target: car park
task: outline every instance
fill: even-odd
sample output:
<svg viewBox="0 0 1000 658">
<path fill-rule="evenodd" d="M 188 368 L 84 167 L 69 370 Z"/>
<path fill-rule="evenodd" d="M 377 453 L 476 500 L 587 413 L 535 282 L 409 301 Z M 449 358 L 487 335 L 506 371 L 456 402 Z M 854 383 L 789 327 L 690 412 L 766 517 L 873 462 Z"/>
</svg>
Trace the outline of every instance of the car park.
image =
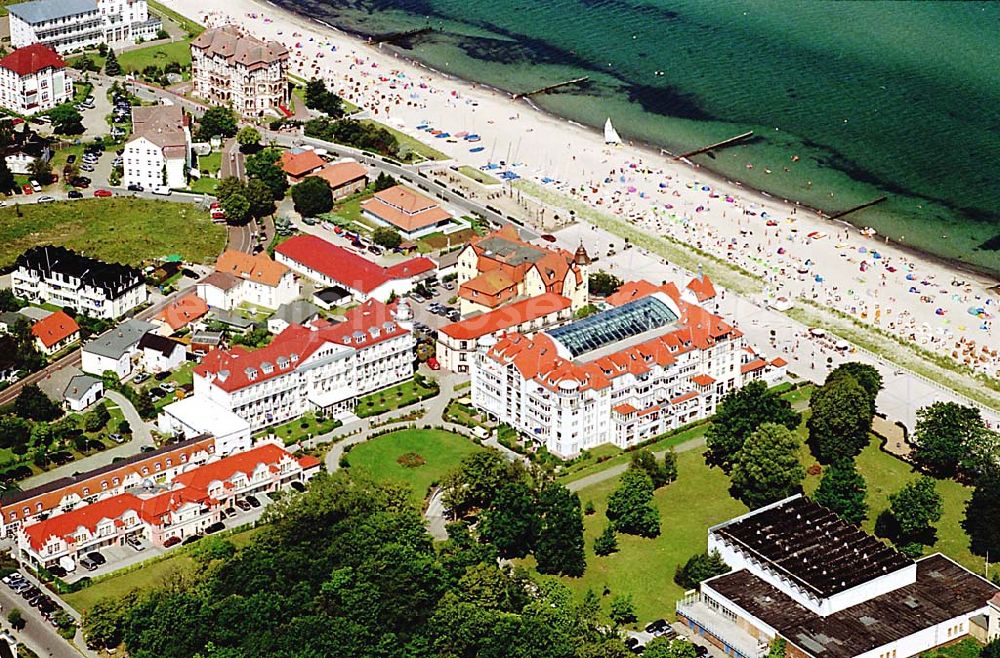
<svg viewBox="0 0 1000 658">
<path fill-rule="evenodd" d="M 164 541 L 163 546 L 165 548 L 170 548 L 180 543 L 181 543 L 181 539 L 177 536 L 173 536 Z"/>
</svg>

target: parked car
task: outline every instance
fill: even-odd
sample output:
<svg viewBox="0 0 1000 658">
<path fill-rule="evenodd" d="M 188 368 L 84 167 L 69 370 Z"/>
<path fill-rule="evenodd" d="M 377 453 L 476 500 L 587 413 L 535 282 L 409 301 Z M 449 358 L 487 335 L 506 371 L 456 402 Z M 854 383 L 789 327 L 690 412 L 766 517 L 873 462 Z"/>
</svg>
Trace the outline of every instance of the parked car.
<svg viewBox="0 0 1000 658">
<path fill-rule="evenodd" d="M 88 570 L 93 571 L 97 569 L 100 566 L 92 560 L 87 557 L 84 557 L 79 560 L 79 564 Z"/>
<path fill-rule="evenodd" d="M 129 184 L 127 187 L 128 191 L 140 192 L 144 192 L 144 187 L 141 185 L 133 183 L 134 184 Z"/>
<path fill-rule="evenodd" d="M 107 560 L 100 552 L 96 551 L 88 552 L 86 556 L 92 560 L 99 565 L 105 564 Z"/>
<path fill-rule="evenodd" d="M 381 255 L 382 253 L 382 249 L 376 245 L 368 245 L 367 249 L 369 252 L 375 255 Z"/>
<path fill-rule="evenodd" d="M 164 391 L 168 393 L 172 392 L 176 389 L 176 385 L 172 382 L 162 382 L 159 387 Z"/>
<path fill-rule="evenodd" d="M 19 572 L 14 572 L 0 579 L 3 584 L 10 586 L 17 582 L 25 581 L 23 575 Z"/>
<path fill-rule="evenodd" d="M 455 286 L 454 282 L 448 281 L 443 284 L 443 287 L 447 290 L 452 291 L 450 290 L 454 290 Z"/>
<path fill-rule="evenodd" d="M 170 188 L 165 186 L 160 186 L 153 188 L 152 193 L 156 195 L 167 196 L 171 195 L 172 192 Z"/>
<path fill-rule="evenodd" d="M 31 185 L 26 183 L 21 186 L 21 188 L 24 193 L 24 194 L 29 195 L 34 193 L 34 191 Z"/>
<path fill-rule="evenodd" d="M 37 180 L 32 178 L 29 182 L 32 188 L 35 192 L 40 192 L 41 190 L 41 186 Z"/>
<path fill-rule="evenodd" d="M 427 360 L 427 364 L 430 369 L 435 371 L 440 370 L 441 366 L 436 357 L 432 357 Z"/>
<path fill-rule="evenodd" d="M 86 188 L 90 185 L 91 179 L 87 177 L 81 176 L 77 176 L 69 180 L 70 184 L 75 187 Z"/>
<path fill-rule="evenodd" d="M 43 195 L 37 199 L 36 203 L 48 203 L 56 201 L 57 200 L 53 197 L 48 195 Z"/>
<path fill-rule="evenodd" d="M 419 303 L 424 303 L 427 299 L 416 293 L 410 293 L 410 297 L 414 302 Z"/>
<path fill-rule="evenodd" d="M 136 551 L 140 551 L 144 550 L 145 546 L 142 542 L 136 535 L 131 535 L 126 538 L 126 543 Z"/>
<path fill-rule="evenodd" d="M 197 541 L 203 537 L 199 534 L 194 534 L 187 537 L 182 540 L 182 545 L 188 545 Z"/>
<path fill-rule="evenodd" d="M 212 524 L 208 526 L 204 529 L 204 534 L 213 534 L 221 531 L 225 529 L 225 524 L 220 521 Z"/>
<path fill-rule="evenodd" d="M 181 539 L 177 536 L 173 536 L 164 541 L 163 546 L 165 548 L 169 548 L 181 543 Z"/>
<path fill-rule="evenodd" d="M 113 196 L 113 193 L 109 190 L 101 188 L 94 191 L 93 194 L 94 197 L 105 198 Z"/>
<path fill-rule="evenodd" d="M 453 322 L 457 322 L 461 319 L 461 315 L 459 311 L 453 309 L 447 312 L 447 318 Z"/>
<path fill-rule="evenodd" d="M 141 384 L 149 379 L 150 377 L 149 373 L 143 372 L 139 372 L 133 379 L 134 384 Z"/>
<path fill-rule="evenodd" d="M 67 194 L 67 199 L 79 199 L 83 198 L 83 194 L 77 190 L 70 190 Z"/>
<path fill-rule="evenodd" d="M 125 438 L 122 434 L 118 433 L 113 433 L 109 435 L 110 439 L 117 444 L 122 444 L 125 442 Z"/>
<path fill-rule="evenodd" d="M 235 500 L 235 505 L 239 508 L 244 511 L 249 511 L 252 509 L 249 503 L 244 500 Z"/>
<path fill-rule="evenodd" d="M 246 501 L 252 508 L 257 508 L 261 507 L 261 503 L 254 495 L 248 495 L 244 497 Z"/>
<path fill-rule="evenodd" d="M 95 171 L 95 167 L 89 163 L 85 163 L 79 167 L 81 171 L 91 173 Z"/>
<path fill-rule="evenodd" d="M 301 493 L 305 491 L 306 489 L 305 485 L 299 481 L 292 481 L 289 486 L 294 490 Z"/>
</svg>

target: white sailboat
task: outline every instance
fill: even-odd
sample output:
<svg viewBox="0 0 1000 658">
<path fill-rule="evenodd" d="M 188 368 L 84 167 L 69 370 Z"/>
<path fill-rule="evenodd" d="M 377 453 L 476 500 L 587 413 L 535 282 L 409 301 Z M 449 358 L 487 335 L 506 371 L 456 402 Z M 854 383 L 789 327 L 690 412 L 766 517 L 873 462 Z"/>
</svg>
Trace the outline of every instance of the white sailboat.
<svg viewBox="0 0 1000 658">
<path fill-rule="evenodd" d="M 621 144 L 622 140 L 612 124 L 610 117 L 608 117 L 604 127 L 604 138 L 606 144 Z"/>
</svg>

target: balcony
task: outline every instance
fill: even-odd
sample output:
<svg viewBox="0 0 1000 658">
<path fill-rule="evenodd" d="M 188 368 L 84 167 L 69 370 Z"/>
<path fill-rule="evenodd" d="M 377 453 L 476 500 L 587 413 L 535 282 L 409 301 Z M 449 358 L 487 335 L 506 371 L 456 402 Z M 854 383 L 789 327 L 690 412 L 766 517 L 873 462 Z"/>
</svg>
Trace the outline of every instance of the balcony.
<svg viewBox="0 0 1000 658">
<path fill-rule="evenodd" d="M 676 612 L 687 620 L 688 626 L 695 630 L 699 630 L 713 637 L 723 645 L 725 654 L 745 658 L 761 658 L 768 654 L 769 647 L 767 642 L 760 641 L 741 628 L 731 619 L 704 603 L 698 593 L 692 593 L 676 603 Z"/>
</svg>

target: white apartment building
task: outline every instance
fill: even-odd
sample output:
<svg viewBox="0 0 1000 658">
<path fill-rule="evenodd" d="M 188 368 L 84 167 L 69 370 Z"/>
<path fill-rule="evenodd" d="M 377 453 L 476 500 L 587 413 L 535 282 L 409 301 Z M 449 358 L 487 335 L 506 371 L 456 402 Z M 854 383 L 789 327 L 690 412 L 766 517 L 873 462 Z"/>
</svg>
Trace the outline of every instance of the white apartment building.
<svg viewBox="0 0 1000 658">
<path fill-rule="evenodd" d="M 341 323 L 318 321 L 308 326 L 292 325 L 276 336 L 267 347 L 251 351 L 238 346 L 227 351 L 217 349 L 207 354 L 193 372 L 195 397 L 206 397 L 248 421 L 254 431 L 295 418 L 315 408 L 332 415 L 352 411 L 358 397 L 399 383 L 413 376 L 415 340 L 411 331 L 411 314 L 404 302 L 400 302 L 395 311 L 374 299 L 350 309 Z"/>
<path fill-rule="evenodd" d="M 708 529 L 708 551 L 717 551 L 732 571 L 701 582 L 700 588 L 677 603 L 677 618 L 693 632 L 734 658 L 764 658 L 776 636 L 786 640 L 786 654 L 793 658 L 909 658 L 971 635 L 984 642 L 997 619 L 990 603 L 1000 592 L 994 584 L 938 553 L 914 561 L 818 504 L 798 494 Z"/>
<path fill-rule="evenodd" d="M 191 42 L 194 94 L 215 105 L 228 106 L 244 116 L 261 116 L 265 114 L 277 114 L 289 101 L 288 84 L 285 77 L 289 51 L 285 45 L 274 41 L 266 42 L 244 34 L 236 26 L 229 25 L 218 28 L 208 29 Z"/>
<path fill-rule="evenodd" d="M 84 372 L 100 376 L 107 371 L 113 372 L 121 379 L 127 378 L 142 360 L 143 351 L 140 347 L 140 343 L 145 335 L 156 331 L 156 325 L 133 318 L 126 321 L 83 344 L 81 368 Z"/>
<path fill-rule="evenodd" d="M 149 14 L 146 0 L 35 0 L 12 5 L 10 9 L 10 26 L 11 44 L 17 48 L 39 43 L 48 46 L 61 53 L 97 47 L 101 42 L 116 47 L 154 38 L 162 26 L 160 19 Z"/>
<path fill-rule="evenodd" d="M 196 287 L 197 295 L 211 307 L 224 310 L 230 310 L 247 303 L 271 309 L 277 309 L 296 300 L 300 294 L 300 287 L 289 267 L 271 259 L 264 253 L 253 255 L 233 250 L 228 250 L 219 255 L 214 272 L 198 282 Z"/>
<path fill-rule="evenodd" d="M 28 115 L 46 111 L 73 99 L 73 83 L 66 73 L 64 60 L 50 48 L 40 44 L 34 44 L 16 50 L 0 60 L 0 106 L 17 114 Z"/>
<path fill-rule="evenodd" d="M 104 262 L 80 255 L 63 247 L 47 245 L 30 248 L 17 258 L 11 277 L 13 291 L 19 298 L 36 303 L 48 303 L 63 307 L 71 307 L 91 317 L 110 319 L 118 318 L 147 301 L 147 292 L 141 271 L 130 266 Z"/>
<path fill-rule="evenodd" d="M 183 188 L 187 186 L 187 169 L 192 163 L 191 135 L 188 116 L 179 105 L 157 105 L 153 106 L 132 108 L 133 136 L 126 144 L 123 156 L 124 173 L 123 185 L 140 185 L 147 189 L 154 189 L 158 187 Z"/>
<path fill-rule="evenodd" d="M 711 414 L 724 393 L 742 385 L 743 333 L 697 305 L 685 303 L 660 290 L 577 321 L 527 337 L 518 333 L 483 337 L 472 368 L 472 404 L 560 457 L 571 457 L 586 449 L 608 443 L 624 448 Z"/>
<path fill-rule="evenodd" d="M 173 538 L 181 539 L 203 533 L 207 527 L 221 520 L 221 511 L 247 495 L 272 492 L 289 487 L 294 482 L 305 483 L 319 470 L 321 463 L 311 455 L 297 458 L 273 443 L 265 443 L 251 449 L 186 469 L 172 478 L 149 478 L 158 485 L 151 495 L 148 488 L 134 489 L 112 495 L 97 494 L 95 501 L 43 520 L 21 526 L 17 534 L 17 548 L 20 559 L 37 567 L 47 567 L 58 564 L 73 566 L 88 552 L 111 546 L 123 546 L 127 539 L 134 537 L 160 547 Z"/>
</svg>

